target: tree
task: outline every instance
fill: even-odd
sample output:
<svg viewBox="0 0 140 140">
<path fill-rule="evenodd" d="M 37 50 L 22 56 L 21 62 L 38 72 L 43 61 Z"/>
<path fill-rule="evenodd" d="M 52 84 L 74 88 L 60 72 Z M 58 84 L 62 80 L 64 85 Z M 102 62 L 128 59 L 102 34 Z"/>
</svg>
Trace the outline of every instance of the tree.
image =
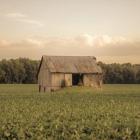
<svg viewBox="0 0 140 140">
<path fill-rule="evenodd" d="M 136 75 L 136 83 L 140 84 L 140 69 L 139 69 Z"/>
</svg>

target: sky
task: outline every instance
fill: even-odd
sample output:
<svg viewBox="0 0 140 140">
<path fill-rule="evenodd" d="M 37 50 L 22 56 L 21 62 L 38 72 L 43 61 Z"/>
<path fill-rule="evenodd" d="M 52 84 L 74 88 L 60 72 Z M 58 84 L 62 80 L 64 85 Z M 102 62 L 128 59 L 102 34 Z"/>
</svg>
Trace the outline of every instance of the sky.
<svg viewBox="0 0 140 140">
<path fill-rule="evenodd" d="M 12 58 L 25 57 L 33 59 L 40 59 L 42 55 L 66 55 L 71 56 L 76 55 L 93 56 L 97 57 L 97 61 L 101 61 L 107 63 L 140 63 L 140 0 L 0 0 L 0 59 L 8 59 Z"/>
</svg>

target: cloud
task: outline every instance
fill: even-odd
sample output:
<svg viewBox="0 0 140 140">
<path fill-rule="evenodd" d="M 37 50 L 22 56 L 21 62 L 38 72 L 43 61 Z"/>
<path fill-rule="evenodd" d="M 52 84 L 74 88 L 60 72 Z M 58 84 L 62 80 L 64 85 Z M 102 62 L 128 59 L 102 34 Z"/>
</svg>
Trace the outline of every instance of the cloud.
<svg viewBox="0 0 140 140">
<path fill-rule="evenodd" d="M 111 37 L 107 35 L 97 36 L 98 35 L 93 36 L 88 34 L 84 34 L 79 36 L 78 35 L 77 40 L 81 42 L 85 45 L 93 47 L 103 47 L 107 45 L 111 44 L 111 45 L 119 43 L 128 42 L 128 40 L 123 37 Z"/>
<path fill-rule="evenodd" d="M 0 42 L 0 58 L 21 57 L 27 57 L 31 58 L 40 59 L 41 56 L 45 54 L 48 55 L 87 55 L 96 56 L 100 60 L 104 62 L 126 62 L 139 63 L 140 58 L 139 53 L 140 55 L 140 41 L 135 40 L 131 40 L 123 37 L 111 37 L 107 35 L 97 36 L 92 36 L 87 34 L 83 34 L 76 37 L 70 38 L 63 37 L 65 38 L 59 37 L 32 37 L 22 40 L 18 42 L 10 42 L 5 40 L 1 41 Z"/>
<path fill-rule="evenodd" d="M 8 46 L 10 43 L 9 41 L 5 40 L 0 40 L 0 47 Z"/>
<path fill-rule="evenodd" d="M 39 46 L 43 45 L 41 41 L 30 38 L 29 38 L 25 40 L 26 42 L 31 44 L 34 45 Z"/>
<path fill-rule="evenodd" d="M 37 20 L 33 19 L 22 13 L 9 13 L 5 15 L 7 16 L 5 17 L 10 18 L 16 20 L 16 21 L 25 23 L 33 25 L 40 27 L 43 27 L 45 25 L 43 23 Z"/>
<path fill-rule="evenodd" d="M 7 17 L 12 18 L 24 18 L 28 17 L 24 14 L 20 13 L 10 13 L 6 14 Z"/>
<path fill-rule="evenodd" d="M 36 20 L 31 19 L 27 19 L 23 18 L 25 19 L 19 19 L 19 21 L 33 25 L 35 25 L 39 27 L 43 27 L 45 25 L 41 22 Z"/>
</svg>

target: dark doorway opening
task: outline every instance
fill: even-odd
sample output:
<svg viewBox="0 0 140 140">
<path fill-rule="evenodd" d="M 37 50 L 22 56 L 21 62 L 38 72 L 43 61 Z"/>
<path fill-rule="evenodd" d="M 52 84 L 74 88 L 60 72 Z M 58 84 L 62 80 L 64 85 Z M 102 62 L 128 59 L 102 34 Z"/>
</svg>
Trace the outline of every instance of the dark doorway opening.
<svg viewBox="0 0 140 140">
<path fill-rule="evenodd" d="M 72 85 L 76 86 L 77 85 L 83 85 L 83 74 L 72 74 Z"/>
</svg>

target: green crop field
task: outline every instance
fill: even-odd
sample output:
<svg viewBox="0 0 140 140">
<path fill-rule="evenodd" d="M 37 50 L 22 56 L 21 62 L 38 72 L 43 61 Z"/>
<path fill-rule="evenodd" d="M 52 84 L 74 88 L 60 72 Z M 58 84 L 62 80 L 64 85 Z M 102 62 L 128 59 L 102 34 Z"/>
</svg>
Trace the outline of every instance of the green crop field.
<svg viewBox="0 0 140 140">
<path fill-rule="evenodd" d="M 41 140 L 140 140 L 140 85 L 104 85 L 102 89 L 96 89 L 80 87 L 76 87 L 64 89 L 56 92 L 50 93 L 38 93 L 38 89 L 37 85 L 0 85 L 0 140 Z"/>
</svg>

